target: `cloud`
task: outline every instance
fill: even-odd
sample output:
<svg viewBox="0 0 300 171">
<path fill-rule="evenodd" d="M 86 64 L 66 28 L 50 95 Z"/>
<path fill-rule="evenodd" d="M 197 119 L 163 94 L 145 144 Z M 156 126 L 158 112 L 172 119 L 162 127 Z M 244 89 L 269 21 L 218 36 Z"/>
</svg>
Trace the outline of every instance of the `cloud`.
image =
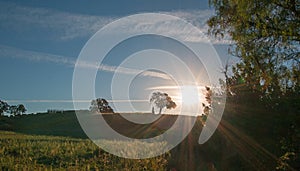
<svg viewBox="0 0 300 171">
<path fill-rule="evenodd" d="M 150 87 L 146 89 L 148 90 L 180 90 L 181 88 L 181 86 L 153 86 L 155 87 Z M 195 87 L 199 90 L 204 90 L 206 89 L 205 86 L 192 86 Z M 189 85 L 184 85 L 187 86 Z"/>
<path fill-rule="evenodd" d="M 117 73 L 126 74 L 136 75 L 141 73 L 142 76 L 155 77 L 163 79 L 170 80 L 171 78 L 167 75 L 163 73 L 152 71 L 145 71 L 136 69 L 121 67 L 102 64 L 100 65 L 99 66 L 95 64 L 90 62 L 82 61 L 77 62 L 74 58 L 57 55 L 32 51 L 24 50 L 12 47 L 0 45 L 0 58 L 2 57 L 10 58 L 23 59 L 32 61 L 43 62 L 49 62 L 62 65 L 65 65 L 69 67 L 79 67 L 89 69 L 96 69 L 102 71 Z"/>
<path fill-rule="evenodd" d="M 195 26 L 204 33 L 205 33 L 206 37 L 206 39 L 209 38 L 209 41 L 213 44 L 231 44 L 233 43 L 230 37 L 230 36 L 225 34 L 223 39 L 214 38 L 214 37 L 207 35 L 207 32 L 209 28 L 207 24 L 206 23 L 209 18 L 215 14 L 213 10 L 206 9 L 208 10 L 197 10 L 183 11 L 179 11 L 165 12 L 165 14 L 173 15 L 183 19 Z M 198 39 L 199 38 L 195 37 L 193 39 L 194 41 Z"/>
<path fill-rule="evenodd" d="M 112 72 L 126 74 L 135 75 L 140 74 L 141 76 L 145 76 L 161 78 L 162 79 L 169 80 L 172 78 L 167 75 L 163 73 L 152 71 L 147 71 L 137 69 L 121 67 L 118 66 L 104 65 L 103 64 L 99 66 L 94 64 L 94 63 L 87 62 L 83 61 L 79 61 L 76 65 L 76 67 L 87 68 L 102 70 L 103 71 Z"/>
<path fill-rule="evenodd" d="M 131 20 L 128 17 L 128 23 L 127 20 L 123 20 L 119 23 L 120 27 L 116 28 L 115 33 L 137 33 L 142 32 L 151 33 L 155 33 L 163 35 L 168 35 L 177 38 L 182 41 L 186 42 L 190 42 L 197 43 L 202 42 L 206 43 L 209 41 L 213 44 L 232 44 L 231 40 L 225 36 L 225 39 L 217 39 L 207 34 L 208 28 L 206 22 L 212 14 L 212 10 L 194 10 L 192 11 L 179 11 L 165 12 L 161 12 L 162 14 L 166 14 L 166 16 L 160 16 L 158 17 L 154 15 L 152 17 L 156 19 L 154 20 L 149 19 L 149 15 L 142 15 L 138 17 L 140 18 L 135 18 L 135 20 Z M 167 15 L 175 16 L 179 18 L 171 18 Z M 188 23 L 182 22 L 178 19 L 183 19 L 185 21 Z M 192 28 L 189 24 L 191 24 L 194 26 Z M 195 26 L 198 30 L 196 32 Z M 125 28 L 131 28 L 129 29 L 123 29 Z M 201 33 L 199 35 L 199 30 Z"/>
<path fill-rule="evenodd" d="M 23 33 L 32 32 L 32 30 L 41 30 L 46 33 L 55 33 L 50 38 L 65 40 L 71 40 L 77 38 L 89 38 L 100 29 L 107 24 L 121 17 L 122 16 L 104 16 L 86 15 L 63 12 L 55 10 L 43 8 L 38 8 L 23 6 L 7 2 L 0 2 L 0 27 Z M 126 29 L 125 31 L 130 31 L 133 29 L 145 30 L 143 29 L 155 29 L 163 34 L 173 32 L 174 35 L 187 35 L 181 33 L 190 33 L 188 37 L 185 37 L 185 40 L 195 42 L 209 39 L 206 35 L 199 37 L 199 35 L 194 35 L 187 27 L 177 30 L 172 29 L 174 23 L 166 21 L 162 18 L 158 23 L 146 23 L 142 20 L 137 22 L 135 26 L 130 25 L 130 29 Z M 189 10 L 187 11 L 180 11 L 160 12 L 162 13 L 177 16 L 187 21 L 197 27 L 204 33 L 206 33 L 208 28 L 206 22 L 209 17 L 213 15 L 213 10 Z M 232 43 L 228 36 L 224 39 L 220 40 L 209 37 L 210 41 L 215 44 L 228 44 Z"/>
<path fill-rule="evenodd" d="M 90 100 L 47 100 L 43 99 L 45 100 L 5 100 L 6 102 L 11 103 L 71 103 L 75 102 L 80 103 L 89 103 L 92 101 Z M 127 103 L 134 102 L 138 103 L 139 102 L 149 102 L 149 100 L 136 100 L 132 99 L 134 100 L 106 100 L 110 103 Z"/>
<path fill-rule="evenodd" d="M 3 58 L 3 57 L 10 58 L 23 59 L 32 61 L 43 62 L 50 62 L 58 64 L 63 64 L 69 66 L 74 66 L 75 62 L 72 58 L 70 58 L 63 56 L 45 53 L 38 52 L 25 50 L 16 48 L 13 47 L 0 45 L 0 57 Z"/>
<path fill-rule="evenodd" d="M 73 100 L 5 100 L 6 102 L 11 103 L 73 103 Z M 91 101 L 89 100 L 77 100 L 75 101 L 79 103 L 81 102 L 86 103 Z"/>
<path fill-rule="evenodd" d="M 117 17 L 112 17 L 85 15 L 62 12 L 54 10 L 42 8 L 37 8 L 22 6 L 12 3 L 4 2 L 0 2 L 0 19 L 1 27 L 20 32 L 24 32 L 39 29 L 43 29 L 47 31 L 52 31 L 56 33 L 55 35 L 59 36 L 60 39 L 65 40 L 72 39 L 80 37 L 88 37 L 97 31 L 102 27 L 115 19 Z"/>
<path fill-rule="evenodd" d="M 180 86 L 157 86 L 153 87 L 150 87 L 145 90 L 180 90 Z"/>
</svg>

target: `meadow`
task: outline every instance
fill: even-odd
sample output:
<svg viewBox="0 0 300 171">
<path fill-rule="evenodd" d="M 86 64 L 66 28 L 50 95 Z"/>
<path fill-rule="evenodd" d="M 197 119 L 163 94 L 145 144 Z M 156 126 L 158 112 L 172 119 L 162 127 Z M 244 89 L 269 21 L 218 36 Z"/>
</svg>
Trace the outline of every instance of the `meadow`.
<svg viewBox="0 0 300 171">
<path fill-rule="evenodd" d="M 170 155 L 168 153 L 161 156 L 149 159 L 135 160 L 121 158 L 105 152 L 97 147 L 94 143 L 87 139 L 69 138 L 65 137 L 53 136 L 28 135 L 6 131 L 0 131 L 0 170 L 166 170 L 167 162 Z"/>
<path fill-rule="evenodd" d="M 253 104 L 247 102 L 247 105 L 241 105 L 234 103 L 229 103 L 226 108 L 221 122 L 213 136 L 204 144 L 198 144 L 198 139 L 203 127 L 203 121 L 201 117 L 197 117 L 197 121 L 189 135 L 177 146 L 166 154 L 153 158 L 141 160 L 135 160 L 122 158 L 108 153 L 102 150 L 89 140 L 81 128 L 74 111 L 69 111 L 54 114 L 48 113 L 43 113 L 10 117 L 0 117 L 0 153 L 0 170 L 120 170 L 175 170 L 179 171 L 184 170 L 234 170 L 297 170 L 299 163 L 297 142 L 299 142 L 299 132 L 295 132 L 299 118 L 298 112 L 259 107 L 257 103 Z M 126 122 L 119 114 L 104 115 L 107 122 L 117 131 L 127 136 L 135 138 L 146 138 L 161 134 L 171 126 L 178 116 L 167 115 L 163 115 L 157 120 L 151 124 L 134 124 L 130 122 Z M 138 114 L 142 116 L 151 114 Z"/>
</svg>

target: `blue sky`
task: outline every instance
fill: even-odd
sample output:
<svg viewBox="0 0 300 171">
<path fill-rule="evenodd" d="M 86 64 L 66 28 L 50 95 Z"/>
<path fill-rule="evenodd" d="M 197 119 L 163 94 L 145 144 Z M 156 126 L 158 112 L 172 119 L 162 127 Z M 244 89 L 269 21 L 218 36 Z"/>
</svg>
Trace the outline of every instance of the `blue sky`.
<svg viewBox="0 0 300 171">
<path fill-rule="evenodd" d="M 122 0 L 100 1 L 96 0 L 86 1 L 82 0 L 78 1 L 69 0 L 63 1 L 54 0 L 44 1 L 31 0 L 25 1 L 9 0 L 0 2 L 0 73 L 2 73 L 0 85 L 0 99 L 6 101 L 10 104 L 16 104 L 23 103 L 27 108 L 29 113 L 34 112 L 45 111 L 48 109 L 72 109 L 72 81 L 74 66 L 77 58 L 82 48 L 92 35 L 105 25 L 119 18 L 130 15 L 147 12 L 157 12 L 169 14 L 177 16 L 187 20 L 202 30 L 206 30 L 205 21 L 213 12 L 208 6 L 208 0 L 189 0 L 185 1 L 173 0 L 138 0 L 126 1 Z M 224 62 L 228 59 L 227 50 L 228 42 L 224 41 L 214 42 L 216 49 Z M 109 99 L 109 86 L 104 84 L 100 84 L 102 78 L 99 77 L 97 95 Z M 113 73 L 109 71 L 102 71 L 103 80 L 110 79 Z M 116 57 L 111 57 L 108 61 L 108 66 L 123 60 Z"/>
</svg>

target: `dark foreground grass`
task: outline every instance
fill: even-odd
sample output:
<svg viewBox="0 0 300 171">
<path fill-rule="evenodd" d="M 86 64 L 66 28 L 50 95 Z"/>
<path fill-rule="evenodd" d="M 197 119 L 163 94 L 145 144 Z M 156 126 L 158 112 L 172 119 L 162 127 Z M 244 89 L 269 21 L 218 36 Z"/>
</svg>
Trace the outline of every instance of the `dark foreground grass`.
<svg viewBox="0 0 300 171">
<path fill-rule="evenodd" d="M 5 131 L 0 131 L 0 170 L 167 170 L 167 161 L 170 155 L 168 153 L 161 156 L 149 159 L 138 160 L 134 160 L 122 158 L 109 154 L 100 149 L 88 139 L 80 139 L 52 136 L 41 136 L 35 135 L 35 136 Z"/>
</svg>

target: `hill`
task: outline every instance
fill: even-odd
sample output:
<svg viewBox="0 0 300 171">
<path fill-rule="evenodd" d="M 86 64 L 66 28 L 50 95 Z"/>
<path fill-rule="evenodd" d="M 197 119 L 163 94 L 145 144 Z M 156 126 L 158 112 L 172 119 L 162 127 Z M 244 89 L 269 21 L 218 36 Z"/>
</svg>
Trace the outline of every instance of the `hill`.
<svg viewBox="0 0 300 171">
<path fill-rule="evenodd" d="M 297 147 L 299 140 L 298 124 L 299 122 L 299 113 L 292 110 L 282 110 L 267 108 L 249 103 L 243 105 L 235 103 L 229 101 L 226 106 L 221 123 L 218 128 L 209 141 L 201 145 L 198 144 L 198 139 L 203 126 L 199 116 L 190 134 L 175 148 L 170 151 L 171 156 L 167 162 L 167 169 L 175 168 L 178 170 L 211 170 L 215 169 L 220 170 L 274 170 L 281 165 L 285 166 L 285 170 L 297 170 L 299 167 L 299 147 Z M 0 130 L 8 130 L 24 134 L 37 135 L 41 135 L 62 136 L 72 138 L 87 138 L 80 126 L 74 111 L 65 111 L 67 112 L 54 114 L 46 113 L 42 113 L 34 115 L 25 115 L 8 118 L 9 117 L 0 117 Z M 172 115 L 163 115 L 157 120 L 151 124 L 135 124 L 127 121 L 118 114 L 103 115 L 108 124 L 117 131 L 127 136 L 137 138 L 146 138 L 161 134 L 171 126 L 178 116 Z M 129 115 L 138 115 L 142 117 L 151 117 L 151 114 L 126 114 Z M 295 154 L 295 158 L 291 155 L 289 159 L 283 157 L 287 154 Z"/>
<path fill-rule="evenodd" d="M 27 115 L 20 115 L 13 117 L 0 117 L 0 130 L 12 131 L 21 133 L 37 135 L 46 135 L 61 136 L 77 138 L 87 138 L 78 121 L 75 111 L 65 111 L 62 113 L 42 113 Z M 103 116 L 107 123 L 114 129 L 122 134 L 130 137 L 139 138 L 144 138 L 153 136 L 158 135 L 169 128 L 174 122 L 178 117 L 175 115 L 162 115 L 154 122 L 150 124 L 138 124 L 128 121 L 119 114 L 115 113 L 116 114 L 104 114 Z M 156 116 L 149 113 L 129 113 L 127 114 L 121 114 L 123 115 L 127 115 L 139 117 L 146 117 L 150 118 Z M 138 129 L 140 132 L 139 134 L 135 134 Z"/>
<path fill-rule="evenodd" d="M 0 124 L 0 130 L 12 131 L 22 133 L 36 135 L 46 135 L 63 136 L 77 138 L 87 138 L 84 133 L 79 124 L 74 111 L 66 111 L 63 113 L 41 113 L 26 115 L 20 115 L 13 117 L 0 117 L 1 126 Z"/>
</svg>

